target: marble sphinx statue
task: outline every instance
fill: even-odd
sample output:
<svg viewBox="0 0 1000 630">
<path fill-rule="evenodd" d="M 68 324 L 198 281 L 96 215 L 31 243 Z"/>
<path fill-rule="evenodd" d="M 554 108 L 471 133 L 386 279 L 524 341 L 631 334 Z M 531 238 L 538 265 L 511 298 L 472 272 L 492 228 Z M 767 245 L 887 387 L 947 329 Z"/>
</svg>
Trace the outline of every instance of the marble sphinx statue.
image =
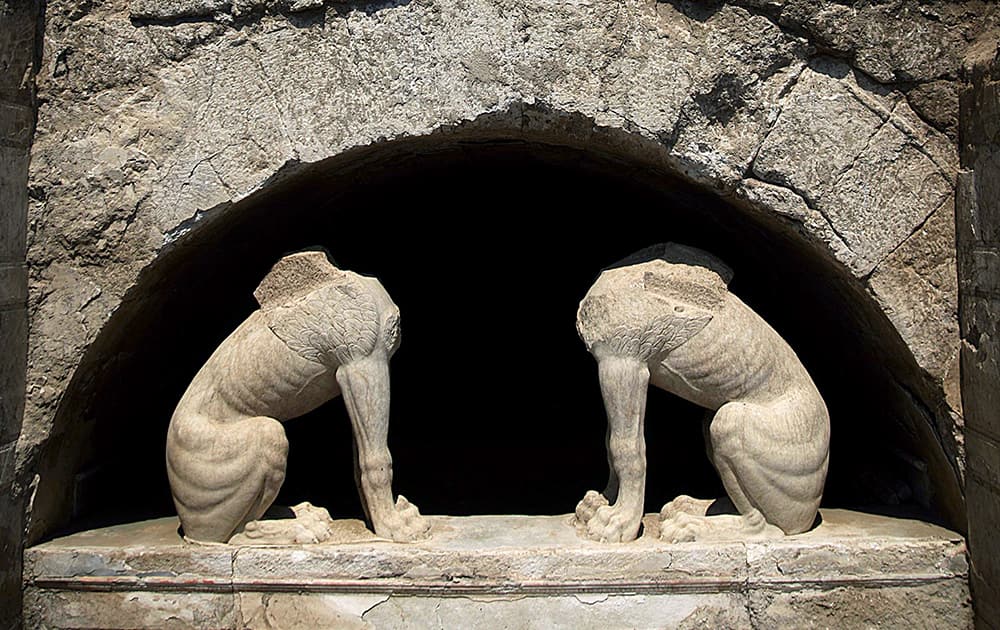
<svg viewBox="0 0 1000 630">
<path fill-rule="evenodd" d="M 427 536 L 428 524 L 404 497 L 392 501 L 392 461 L 387 445 L 390 394 L 389 361 L 399 344 L 399 311 L 378 280 L 335 268 L 322 251 L 306 251 L 287 256 L 278 261 L 253 293 L 260 305 L 215 351 L 193 379 L 173 413 L 168 430 L 166 458 L 170 487 L 186 538 L 196 541 L 227 542 L 237 534 L 243 541 L 268 543 L 321 542 L 328 537 L 329 513 L 306 503 L 294 507 L 296 519 L 260 520 L 274 500 L 284 479 L 288 446 L 282 422 L 303 415 L 341 394 L 352 422 L 359 489 L 366 514 L 377 536 L 405 542 Z"/>
<path fill-rule="evenodd" d="M 598 363 L 599 380 L 608 419 L 607 445 L 611 476 L 604 492 L 589 491 L 577 507 L 574 522 L 581 537 L 606 542 L 624 542 L 636 539 L 643 515 L 646 463 L 644 425 L 647 387 L 652 384 L 708 409 L 704 425 L 707 452 L 731 501 L 730 514 L 707 515 L 711 501 L 682 496 L 665 505 L 660 515 L 660 538 L 672 542 L 740 537 L 768 537 L 805 532 L 815 523 L 827 471 L 830 429 L 827 408 L 814 383 L 790 346 L 760 317 L 727 289 L 733 272 L 708 252 L 671 243 L 646 249 L 604 271 L 581 302 L 576 320 L 579 334 Z"/>
</svg>

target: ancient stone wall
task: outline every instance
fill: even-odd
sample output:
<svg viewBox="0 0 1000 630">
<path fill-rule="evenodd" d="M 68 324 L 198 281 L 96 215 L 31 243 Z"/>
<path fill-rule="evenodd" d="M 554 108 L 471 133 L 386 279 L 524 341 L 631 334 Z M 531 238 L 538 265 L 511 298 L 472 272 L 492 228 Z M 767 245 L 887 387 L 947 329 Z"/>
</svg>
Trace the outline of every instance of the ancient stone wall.
<svg viewBox="0 0 1000 630">
<path fill-rule="evenodd" d="M 0 2 L 0 594 L 0 628 L 17 627 L 20 616 L 20 600 L 13 595 L 20 592 L 23 527 L 23 489 L 15 478 L 15 455 L 23 413 L 28 326 L 26 305 L 27 277 L 25 262 L 25 244 L 29 153 L 34 125 L 34 77 L 39 10 L 36 2 Z"/>
<path fill-rule="evenodd" d="M 87 442 L 84 416 L 97 366 L 112 365 L 119 351 L 108 339 L 128 330 L 105 331 L 109 319 L 154 294 L 150 270 L 206 227 L 238 215 L 277 187 L 316 171 L 335 173 L 358 155 L 383 168 L 401 144 L 418 137 L 442 144 L 515 138 L 609 154 L 635 167 L 676 176 L 710 191 L 761 222 L 782 228 L 807 252 L 842 273 L 852 300 L 882 318 L 864 334 L 893 377 L 885 395 L 907 411 L 893 421 L 941 454 L 925 456 L 937 485 L 939 509 L 955 527 L 963 527 L 964 432 L 958 385 L 959 346 L 954 238 L 957 114 L 962 59 L 997 23 L 996 8 L 986 1 L 858 3 L 744 0 L 727 3 L 638 0 L 423 0 L 345 3 L 302 0 L 51 0 L 46 8 L 38 119 L 28 186 L 5 191 L 19 204 L 30 190 L 29 218 L 4 210 L 4 241 L 27 224 L 30 334 L 24 426 L 5 420 L 1 454 L 5 481 L 25 492 L 39 479 L 27 525 L 34 541 L 67 520 L 75 470 L 72 451 Z M 0 521 L 20 532 L 20 513 L 7 517 Z M 11 247 L 14 275 L 20 272 L 16 241 Z M 28 137 L 11 150 L 23 157 Z"/>
<path fill-rule="evenodd" d="M 966 409 L 966 440 L 969 462 L 966 492 L 968 504 L 972 586 L 974 590 L 978 627 L 995 628 L 1000 624 L 1000 542 L 996 535 L 1000 514 L 1000 60 L 993 46 L 972 51 L 969 70 L 973 85 L 962 96 L 961 156 L 963 169 L 959 175 L 958 233 L 961 309 L 963 401 Z"/>
</svg>

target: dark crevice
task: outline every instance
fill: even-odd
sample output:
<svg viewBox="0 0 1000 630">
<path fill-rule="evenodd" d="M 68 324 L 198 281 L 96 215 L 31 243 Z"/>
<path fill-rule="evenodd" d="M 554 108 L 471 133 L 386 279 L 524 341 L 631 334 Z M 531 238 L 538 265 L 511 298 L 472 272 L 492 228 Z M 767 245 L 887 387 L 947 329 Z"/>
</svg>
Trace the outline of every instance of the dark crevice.
<svg viewBox="0 0 1000 630">
<path fill-rule="evenodd" d="M 132 24 L 137 27 L 152 26 L 159 26 L 170 27 L 179 26 L 183 24 L 189 24 L 212 23 L 218 21 L 215 14 L 211 13 L 204 14 L 180 15 L 156 17 L 151 16 L 131 17 Z"/>
<path fill-rule="evenodd" d="M 309 4 L 298 8 L 296 0 L 257 0 L 235 13 L 231 3 L 226 3 L 213 10 L 205 8 L 178 8 L 175 13 L 161 12 L 154 13 L 132 12 L 129 17 L 135 27 L 153 26 L 170 27 L 192 23 L 219 23 L 237 29 L 254 25 L 266 16 L 282 17 L 291 25 L 296 28 L 320 27 L 325 26 L 328 14 L 343 17 L 352 11 L 362 11 L 369 15 L 381 10 L 407 5 L 411 0 L 326 0 L 315 5 Z"/>
</svg>

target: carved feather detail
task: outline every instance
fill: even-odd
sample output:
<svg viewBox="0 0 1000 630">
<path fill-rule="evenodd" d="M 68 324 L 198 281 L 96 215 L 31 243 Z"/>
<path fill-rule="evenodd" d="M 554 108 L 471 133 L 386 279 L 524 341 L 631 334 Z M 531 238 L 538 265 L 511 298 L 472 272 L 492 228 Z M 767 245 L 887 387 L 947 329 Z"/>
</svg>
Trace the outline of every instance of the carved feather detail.
<svg viewBox="0 0 1000 630">
<path fill-rule="evenodd" d="M 379 320 L 376 302 L 366 289 L 356 280 L 345 276 L 344 282 L 324 286 L 298 298 L 289 304 L 268 309 L 263 312 L 269 327 L 290 349 L 306 359 L 328 366 L 342 365 L 371 354 L 378 340 Z"/>
<path fill-rule="evenodd" d="M 590 349 L 597 343 L 602 343 L 616 354 L 647 360 L 655 356 L 665 354 L 681 346 L 701 331 L 724 306 L 728 293 L 727 282 L 732 272 L 715 258 L 699 250 L 671 244 L 648 249 L 624 262 L 655 255 L 663 257 L 610 267 L 602 273 L 581 303 L 577 319 L 578 332 Z"/>
</svg>

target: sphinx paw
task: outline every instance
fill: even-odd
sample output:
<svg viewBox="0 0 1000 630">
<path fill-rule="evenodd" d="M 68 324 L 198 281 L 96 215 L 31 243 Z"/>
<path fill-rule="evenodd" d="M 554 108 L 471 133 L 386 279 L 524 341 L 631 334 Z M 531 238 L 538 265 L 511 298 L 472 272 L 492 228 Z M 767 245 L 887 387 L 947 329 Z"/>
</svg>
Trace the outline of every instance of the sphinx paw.
<svg viewBox="0 0 1000 630">
<path fill-rule="evenodd" d="M 660 537 L 661 541 L 672 543 L 693 542 L 699 538 L 705 529 L 706 521 L 705 517 L 701 517 L 678 511 L 661 522 Z"/>
<path fill-rule="evenodd" d="M 589 490 L 585 495 L 583 499 L 577 504 L 573 519 L 573 523 L 579 534 L 583 535 L 586 530 L 587 525 L 594 516 L 599 508 L 610 505 L 607 499 L 603 494 L 593 490 Z"/>
<path fill-rule="evenodd" d="M 630 510 L 619 504 L 609 506 L 607 498 L 591 490 L 578 505 L 574 519 L 577 532 L 580 537 L 599 542 L 609 543 L 626 542 L 632 541 L 637 537 L 642 515 L 641 510 Z"/>
<path fill-rule="evenodd" d="M 417 507 L 411 503 L 403 496 L 399 495 L 391 513 L 384 523 L 376 524 L 376 533 L 380 536 L 391 539 L 397 542 L 411 542 L 425 539 L 429 536 L 430 522 L 421 515 Z"/>
</svg>

